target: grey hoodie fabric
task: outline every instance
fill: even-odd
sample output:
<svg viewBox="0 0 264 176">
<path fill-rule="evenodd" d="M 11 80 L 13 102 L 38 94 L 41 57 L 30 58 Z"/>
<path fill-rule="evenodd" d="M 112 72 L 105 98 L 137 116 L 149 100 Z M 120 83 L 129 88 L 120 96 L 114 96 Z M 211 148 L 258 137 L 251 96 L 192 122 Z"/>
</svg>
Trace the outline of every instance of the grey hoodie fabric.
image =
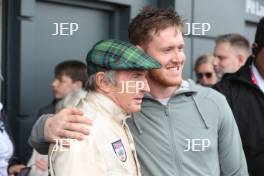
<svg viewBox="0 0 264 176">
<path fill-rule="evenodd" d="M 212 89 L 196 85 L 191 80 L 181 86 L 170 99 L 166 106 L 157 101 L 149 95 L 145 95 L 141 112 L 134 114 L 132 119 L 128 119 L 128 124 L 133 135 L 136 146 L 136 149 L 141 166 L 143 176 L 236 176 L 248 176 L 247 166 L 237 126 L 230 108 L 224 96 Z"/>
<path fill-rule="evenodd" d="M 224 96 L 212 89 L 197 85 L 192 81 L 184 81 L 182 85 L 169 100 L 167 105 L 163 105 L 158 101 L 149 95 L 145 95 L 142 105 L 141 112 L 133 114 L 133 117 L 128 120 L 129 127 L 133 135 L 140 164 L 143 176 L 248 176 L 246 162 L 237 126 L 230 108 Z M 44 125 L 47 117 L 42 117 L 34 126 L 29 141 L 40 153 L 44 153 L 48 151 L 47 143 L 44 140 Z"/>
</svg>

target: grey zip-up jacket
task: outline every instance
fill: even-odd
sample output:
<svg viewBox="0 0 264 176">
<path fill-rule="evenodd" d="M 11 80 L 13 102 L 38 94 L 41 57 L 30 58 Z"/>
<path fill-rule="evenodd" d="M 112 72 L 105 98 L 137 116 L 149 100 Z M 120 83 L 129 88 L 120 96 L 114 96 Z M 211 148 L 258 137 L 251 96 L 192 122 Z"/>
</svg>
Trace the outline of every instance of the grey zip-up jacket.
<svg viewBox="0 0 264 176">
<path fill-rule="evenodd" d="M 145 95 L 142 105 L 141 112 L 132 114 L 135 117 L 128 119 L 128 124 L 133 136 L 137 152 L 141 167 L 142 176 L 248 176 L 246 162 L 238 129 L 231 110 L 224 96 L 212 89 L 199 86 L 191 81 L 185 82 L 182 85 L 169 100 L 166 106 L 153 98 L 149 95 Z M 48 117 L 42 116 L 34 126 L 31 136 L 29 140 L 30 144 L 40 152 L 45 154 L 48 150 L 48 145 L 44 139 L 44 126 L 45 122 Z"/>
<path fill-rule="evenodd" d="M 247 166 L 237 126 L 231 110 L 224 96 L 212 89 L 196 85 L 192 80 L 184 83 L 168 101 L 167 105 L 163 105 L 158 101 L 154 99 L 149 95 L 145 96 L 140 113 L 135 113 L 133 119 L 128 119 L 128 124 L 133 135 L 143 176 L 248 176 Z"/>
</svg>

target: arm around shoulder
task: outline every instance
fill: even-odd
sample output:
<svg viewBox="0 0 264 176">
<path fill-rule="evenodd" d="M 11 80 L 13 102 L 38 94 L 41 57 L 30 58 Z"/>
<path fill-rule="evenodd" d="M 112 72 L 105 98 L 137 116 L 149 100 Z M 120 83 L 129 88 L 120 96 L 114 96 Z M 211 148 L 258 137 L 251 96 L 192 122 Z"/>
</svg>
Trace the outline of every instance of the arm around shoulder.
<svg viewBox="0 0 264 176">
<path fill-rule="evenodd" d="M 46 154 L 48 153 L 49 143 L 45 140 L 44 133 L 44 127 L 47 120 L 51 115 L 47 114 L 45 115 L 43 115 L 37 120 L 32 129 L 31 134 L 28 141 L 30 145 L 40 153 L 42 154 Z"/>
</svg>

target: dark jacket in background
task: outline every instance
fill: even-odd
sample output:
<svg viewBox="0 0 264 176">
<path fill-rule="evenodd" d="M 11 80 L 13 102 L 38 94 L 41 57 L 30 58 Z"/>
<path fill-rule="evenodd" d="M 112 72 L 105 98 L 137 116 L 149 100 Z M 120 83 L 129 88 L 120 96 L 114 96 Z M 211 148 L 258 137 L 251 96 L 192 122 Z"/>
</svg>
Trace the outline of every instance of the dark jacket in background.
<svg viewBox="0 0 264 176">
<path fill-rule="evenodd" d="M 240 133 L 248 165 L 249 172 L 254 176 L 264 176 L 264 94 L 258 86 L 251 81 L 250 67 L 253 61 L 253 57 L 249 57 L 245 65 L 241 67 L 239 71 L 233 74 L 226 74 L 223 78 L 219 83 L 214 86 L 214 88 L 225 95 L 232 110 L 238 126 Z"/>
<path fill-rule="evenodd" d="M 46 114 L 54 114 L 55 112 L 56 102 L 57 104 L 58 100 L 54 99 L 51 103 L 39 109 L 35 118 L 34 123 L 38 120 L 41 115 Z"/>
<path fill-rule="evenodd" d="M 53 101 L 49 104 L 39 109 L 33 121 L 32 128 L 33 126 L 38 119 L 44 114 L 55 114 L 55 110 L 56 104 L 58 101 L 59 100 L 53 99 Z M 29 144 L 26 151 L 27 155 L 26 153 L 26 161 L 28 162 L 30 159 L 33 153 L 33 149 Z"/>
</svg>

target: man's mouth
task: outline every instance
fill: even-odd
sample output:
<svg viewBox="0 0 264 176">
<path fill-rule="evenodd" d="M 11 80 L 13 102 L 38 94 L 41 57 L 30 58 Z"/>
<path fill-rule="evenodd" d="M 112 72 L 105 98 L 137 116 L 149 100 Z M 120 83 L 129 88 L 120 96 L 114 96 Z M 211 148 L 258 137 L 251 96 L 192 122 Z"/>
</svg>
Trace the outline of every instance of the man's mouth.
<svg viewBox="0 0 264 176">
<path fill-rule="evenodd" d="M 167 69 L 171 71 L 179 71 L 180 70 L 180 66 L 178 65 L 174 65 L 176 66 L 168 66 Z"/>
<path fill-rule="evenodd" d="M 180 74 L 181 73 L 181 69 L 183 64 L 184 63 L 180 62 L 176 64 L 170 64 L 166 66 L 166 69 L 171 72 L 173 73 Z"/>
<path fill-rule="evenodd" d="M 143 98 L 144 97 L 136 97 L 138 98 L 134 98 L 134 99 L 137 103 L 141 103 Z"/>
</svg>

